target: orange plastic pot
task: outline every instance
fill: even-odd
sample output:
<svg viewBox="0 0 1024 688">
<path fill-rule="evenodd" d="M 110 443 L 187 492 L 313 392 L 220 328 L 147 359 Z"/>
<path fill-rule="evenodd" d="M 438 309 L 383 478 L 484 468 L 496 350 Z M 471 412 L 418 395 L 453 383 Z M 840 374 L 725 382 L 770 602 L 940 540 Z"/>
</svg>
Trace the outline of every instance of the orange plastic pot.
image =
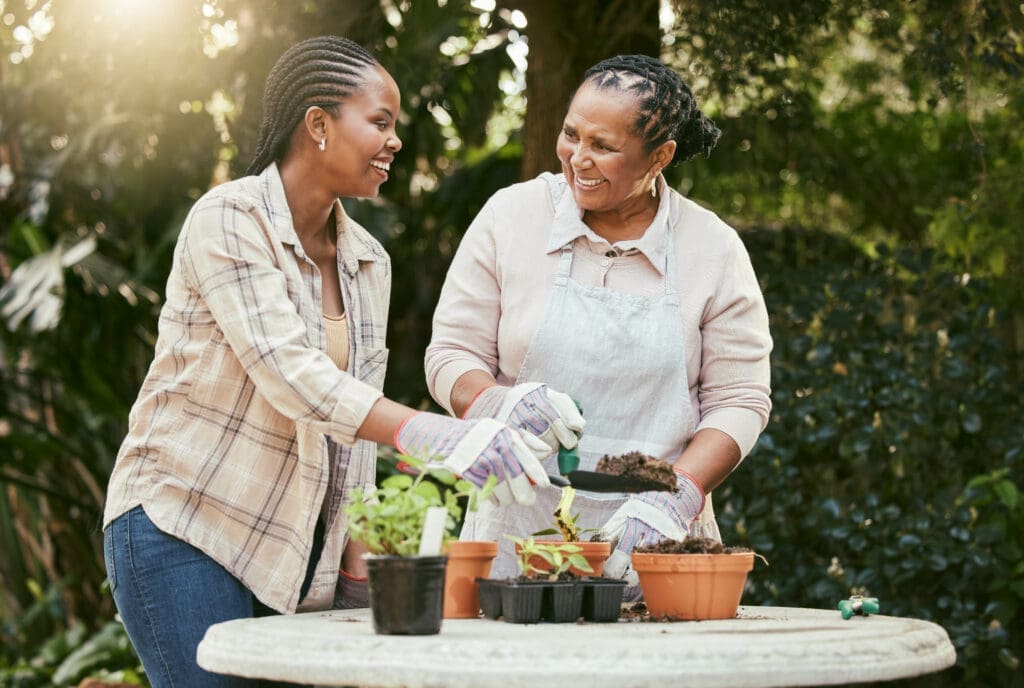
<svg viewBox="0 0 1024 688">
<path fill-rule="evenodd" d="M 569 543 L 562 542 L 559 544 L 576 545 L 580 547 L 580 553 L 587 561 L 593 570 L 592 572 L 583 571 L 573 566 L 569 572 L 577 576 L 598 576 L 602 574 L 606 559 L 610 556 L 611 546 L 609 542 L 598 542 L 580 541 Z M 547 564 L 540 556 L 533 556 L 529 562 L 531 566 L 543 569 Z M 521 548 L 517 543 L 514 550 L 518 557 Z M 556 544 L 556 541 L 538 540 L 540 542 Z"/>
<path fill-rule="evenodd" d="M 477 578 L 487 578 L 498 549 L 497 541 L 452 541 L 446 544 L 448 559 L 445 578 L 443 618 L 477 618 L 480 609 Z"/>
<path fill-rule="evenodd" d="M 638 575 L 645 602 L 652 617 L 676 620 L 700 620 L 733 618 L 736 614 L 748 574 L 753 568 L 754 552 L 728 554 L 667 554 L 633 553 L 631 557 L 632 567 Z"/>
</svg>

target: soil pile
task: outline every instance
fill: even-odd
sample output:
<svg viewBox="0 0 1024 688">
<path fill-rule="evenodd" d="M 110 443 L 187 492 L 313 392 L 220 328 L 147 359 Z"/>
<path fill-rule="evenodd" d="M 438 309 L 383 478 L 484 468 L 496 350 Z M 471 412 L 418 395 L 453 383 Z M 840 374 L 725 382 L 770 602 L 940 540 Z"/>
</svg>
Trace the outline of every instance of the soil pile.
<svg viewBox="0 0 1024 688">
<path fill-rule="evenodd" d="M 665 491 L 674 491 L 678 488 L 676 476 L 670 464 L 665 461 L 634 451 L 622 455 L 614 456 L 606 455 L 599 460 L 596 467 L 597 472 L 621 476 L 658 484 Z"/>
<path fill-rule="evenodd" d="M 729 554 L 751 552 L 750 548 L 740 547 L 728 547 L 717 541 L 707 538 L 688 538 L 682 541 L 667 539 L 654 544 L 635 548 L 634 552 L 641 553 L 670 554 Z"/>
</svg>

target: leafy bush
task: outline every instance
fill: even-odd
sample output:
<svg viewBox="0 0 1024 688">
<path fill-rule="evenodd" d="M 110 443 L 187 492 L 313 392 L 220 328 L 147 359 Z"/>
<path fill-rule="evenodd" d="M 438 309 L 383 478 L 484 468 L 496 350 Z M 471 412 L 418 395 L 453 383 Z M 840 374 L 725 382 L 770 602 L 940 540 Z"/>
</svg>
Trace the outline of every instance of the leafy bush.
<svg viewBox="0 0 1024 688">
<path fill-rule="evenodd" d="M 108 621 L 92 634 L 84 623 L 74 622 L 64 625 L 66 613 L 62 606 L 60 587 L 55 585 L 44 591 L 37 585 L 29 585 L 36 600 L 19 620 L 3 625 L 4 646 L 10 645 L 0 657 L 0 686 L 7 688 L 31 688 L 75 686 L 84 678 L 95 678 L 103 681 L 144 686 L 148 685 L 123 625 L 117 621 Z M 39 621 L 40 617 L 49 618 L 56 629 L 41 644 L 29 646 L 25 643 L 27 630 Z"/>
<path fill-rule="evenodd" d="M 1019 385 L 1013 353 L 1004 347 L 1004 314 L 990 304 L 987 286 L 945 270 L 933 253 L 873 246 L 867 252 L 823 234 L 760 231 L 744 235 L 763 283 L 776 345 L 772 357 L 774 406 L 770 423 L 754 451 L 716 495 L 724 537 L 733 544 L 746 544 L 766 556 L 771 565 L 751 577 L 747 603 L 829 608 L 855 591 L 880 597 L 883 613 L 930 619 L 945 626 L 958 650 L 957 670 L 942 675 L 957 685 L 1019 685 L 1024 632 L 1020 611 L 1024 602 L 1024 507 L 1020 498 L 1024 435 L 1020 421 Z"/>
</svg>

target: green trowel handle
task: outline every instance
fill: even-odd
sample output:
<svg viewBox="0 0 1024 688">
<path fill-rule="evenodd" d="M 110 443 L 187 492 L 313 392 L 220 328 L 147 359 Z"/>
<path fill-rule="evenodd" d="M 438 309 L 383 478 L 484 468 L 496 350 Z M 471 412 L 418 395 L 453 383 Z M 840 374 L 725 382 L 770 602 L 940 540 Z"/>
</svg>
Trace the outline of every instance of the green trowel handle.
<svg viewBox="0 0 1024 688">
<path fill-rule="evenodd" d="M 557 459 L 559 472 L 560 475 L 565 475 L 572 471 L 577 470 L 580 462 L 580 458 L 578 454 L 577 448 L 570 449 L 560 446 Z"/>
<path fill-rule="evenodd" d="M 578 450 L 578 446 L 571 449 L 568 449 L 560 445 L 557 460 L 560 475 L 565 476 L 570 472 L 578 469 L 580 461 Z M 578 401 L 572 399 L 578 411 L 582 414 L 582 408 Z"/>
</svg>

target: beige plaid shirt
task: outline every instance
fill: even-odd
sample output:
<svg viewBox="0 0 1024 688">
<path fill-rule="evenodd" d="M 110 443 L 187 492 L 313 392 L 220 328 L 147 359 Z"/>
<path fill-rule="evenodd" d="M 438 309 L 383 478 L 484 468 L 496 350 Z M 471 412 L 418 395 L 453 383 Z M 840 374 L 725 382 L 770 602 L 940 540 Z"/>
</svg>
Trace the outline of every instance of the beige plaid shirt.
<svg viewBox="0 0 1024 688">
<path fill-rule="evenodd" d="M 331 607 L 345 536 L 345 516 L 339 511 L 353 488 L 375 482 L 376 444 L 355 439 L 355 433 L 381 394 L 388 353 L 385 343 L 391 277 L 389 256 L 367 231 L 348 218 L 336 200 L 338 270 L 350 328 L 349 373 L 338 369 L 327 355 L 319 273 L 296 236 L 277 166 L 272 164 L 264 173 L 220 185 L 201 197 L 187 217 L 176 246 L 152 364 L 130 415 L 128 433 L 121 447 L 109 483 L 103 526 L 139 504 L 160 529 L 201 549 L 243 582 L 264 604 L 283 613 Z M 325 514 L 326 538 L 309 592 L 298 600 L 320 511 Z"/>
</svg>

